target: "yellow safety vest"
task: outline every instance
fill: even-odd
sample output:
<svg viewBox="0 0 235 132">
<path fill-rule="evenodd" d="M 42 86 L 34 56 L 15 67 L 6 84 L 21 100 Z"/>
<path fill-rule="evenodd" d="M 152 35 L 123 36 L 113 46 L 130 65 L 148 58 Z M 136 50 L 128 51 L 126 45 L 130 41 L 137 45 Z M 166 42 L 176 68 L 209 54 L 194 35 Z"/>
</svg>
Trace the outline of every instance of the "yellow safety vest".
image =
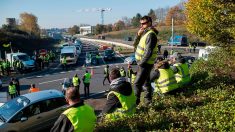
<svg viewBox="0 0 235 132">
<path fill-rule="evenodd" d="M 93 108 L 88 105 L 85 104 L 76 108 L 72 107 L 63 112 L 64 115 L 69 119 L 72 124 L 74 128 L 74 132 L 93 132 L 93 131 L 95 127 L 96 121 L 96 116 L 94 112 Z"/>
<path fill-rule="evenodd" d="M 91 75 L 90 73 L 85 73 L 84 77 L 85 75 L 84 83 L 90 83 Z"/>
<path fill-rule="evenodd" d="M 132 92 L 130 96 L 125 96 L 119 93 L 113 91 L 109 92 L 108 96 L 107 94 L 107 100 L 109 96 L 112 93 L 116 95 L 120 102 L 122 106 L 122 108 L 118 108 L 112 113 L 107 114 L 105 117 L 106 120 L 115 120 L 125 117 L 133 115 L 136 111 L 136 95 L 135 97 L 134 92 L 132 89 Z"/>
<path fill-rule="evenodd" d="M 133 85 L 136 78 L 136 74 L 132 74 L 131 77 L 131 82 Z"/>
<path fill-rule="evenodd" d="M 126 75 L 125 71 L 122 69 L 120 69 L 120 73 L 121 77 L 125 77 Z"/>
<path fill-rule="evenodd" d="M 157 35 L 153 30 L 149 30 L 144 36 L 142 36 L 138 45 L 135 53 L 135 57 L 137 61 L 140 61 L 142 58 L 146 49 L 146 41 L 147 37 L 150 33 L 154 33 L 157 37 Z M 146 62 L 149 64 L 154 64 L 155 60 L 157 57 L 157 53 L 158 49 L 157 46 L 157 42 L 153 50 L 152 55 L 148 61 Z"/>
<path fill-rule="evenodd" d="M 175 78 L 174 73 L 172 69 L 159 69 L 159 71 L 160 75 L 158 79 L 155 80 L 155 87 L 156 85 L 155 92 L 156 92 L 160 90 L 161 93 L 166 93 L 175 89 L 179 88 Z"/>
<path fill-rule="evenodd" d="M 175 74 L 176 80 L 179 85 L 179 86 L 183 86 L 188 84 L 191 80 L 189 72 L 189 68 L 187 64 L 186 63 L 182 64 L 180 63 L 175 64 L 173 65 L 176 66 L 178 70 L 178 72 L 179 73 Z"/>
<path fill-rule="evenodd" d="M 16 89 L 15 85 L 9 85 L 9 94 L 15 94 L 16 93 Z"/>
<path fill-rule="evenodd" d="M 79 84 L 78 80 L 80 79 L 77 77 L 73 77 L 73 86 L 78 86 Z"/>
</svg>

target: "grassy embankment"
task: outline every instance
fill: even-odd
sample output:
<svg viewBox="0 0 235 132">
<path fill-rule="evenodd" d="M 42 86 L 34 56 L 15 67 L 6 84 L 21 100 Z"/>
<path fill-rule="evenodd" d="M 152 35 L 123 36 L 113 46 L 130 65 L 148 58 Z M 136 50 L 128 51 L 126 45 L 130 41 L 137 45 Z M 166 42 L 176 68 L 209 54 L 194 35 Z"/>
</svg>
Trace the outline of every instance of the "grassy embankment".
<svg viewBox="0 0 235 132">
<path fill-rule="evenodd" d="M 190 70 L 192 81 L 192 85 L 186 87 L 184 92 L 178 93 L 174 95 L 166 95 L 163 97 L 161 97 L 156 94 L 154 94 L 152 103 L 148 107 L 141 105 L 137 108 L 137 112 L 134 116 L 123 119 L 113 122 L 108 122 L 110 121 L 99 123 L 96 128 L 96 131 L 167 131 L 234 131 L 235 129 L 235 68 L 235 56 L 223 50 L 224 51 L 216 51 L 210 56 L 208 61 L 201 60 L 197 60 L 192 66 Z"/>
</svg>

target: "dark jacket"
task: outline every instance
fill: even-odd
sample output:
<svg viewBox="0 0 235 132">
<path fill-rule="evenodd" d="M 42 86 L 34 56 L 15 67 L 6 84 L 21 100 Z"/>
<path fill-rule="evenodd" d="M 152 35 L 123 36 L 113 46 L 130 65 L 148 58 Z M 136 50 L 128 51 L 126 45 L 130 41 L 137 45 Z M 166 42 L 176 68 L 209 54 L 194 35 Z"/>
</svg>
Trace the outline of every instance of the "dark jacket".
<svg viewBox="0 0 235 132">
<path fill-rule="evenodd" d="M 111 91 L 114 91 L 126 96 L 127 96 L 131 95 L 132 91 L 132 88 L 130 83 L 126 81 L 127 80 L 123 77 L 120 77 L 112 81 L 110 85 L 111 87 Z M 106 104 L 103 109 L 102 114 L 108 113 L 112 113 L 116 108 L 121 108 L 121 104 L 119 100 L 116 96 L 115 94 L 110 94 L 108 97 Z"/>
<path fill-rule="evenodd" d="M 68 118 L 63 114 L 61 114 L 59 118 L 57 120 L 54 125 L 51 129 L 50 132 L 73 132 L 74 130 L 74 128 L 72 124 Z M 67 108 L 75 107 L 79 107 L 84 105 L 84 103 L 82 99 L 80 102 L 70 106 Z"/>
<path fill-rule="evenodd" d="M 147 64 L 148 66 L 147 61 L 149 60 L 153 53 L 153 49 L 154 49 L 157 43 L 157 38 L 155 34 L 151 33 L 147 36 L 146 43 L 146 49 L 142 58 L 142 61 L 141 59 L 138 63 L 137 61 L 138 65 L 143 66 Z M 150 28 L 145 29 L 141 36 L 136 35 L 138 36 L 136 36 L 133 46 L 134 44 L 134 49 L 136 49 L 142 36 L 144 36 L 149 30 L 153 30 L 157 35 L 158 33 L 158 31 L 154 28 L 150 27 Z"/>
</svg>

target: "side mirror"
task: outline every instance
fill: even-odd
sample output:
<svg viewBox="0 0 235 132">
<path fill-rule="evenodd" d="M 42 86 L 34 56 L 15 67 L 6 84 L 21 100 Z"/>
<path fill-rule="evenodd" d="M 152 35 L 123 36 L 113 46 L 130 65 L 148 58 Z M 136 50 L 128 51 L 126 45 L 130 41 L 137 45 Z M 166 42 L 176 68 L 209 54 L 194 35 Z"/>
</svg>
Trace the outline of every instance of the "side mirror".
<svg viewBox="0 0 235 132">
<path fill-rule="evenodd" d="M 29 119 L 26 117 L 22 117 L 21 120 L 21 122 L 23 122 Z"/>
</svg>

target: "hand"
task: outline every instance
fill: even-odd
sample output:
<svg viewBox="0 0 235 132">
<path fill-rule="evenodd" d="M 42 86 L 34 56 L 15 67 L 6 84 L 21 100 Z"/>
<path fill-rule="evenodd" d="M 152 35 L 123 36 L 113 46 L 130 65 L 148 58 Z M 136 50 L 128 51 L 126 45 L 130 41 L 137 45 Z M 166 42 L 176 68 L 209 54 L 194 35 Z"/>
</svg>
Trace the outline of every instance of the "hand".
<svg viewBox="0 0 235 132">
<path fill-rule="evenodd" d="M 142 36 L 140 35 L 144 32 L 144 28 L 140 28 L 137 34 L 138 36 Z"/>
</svg>

